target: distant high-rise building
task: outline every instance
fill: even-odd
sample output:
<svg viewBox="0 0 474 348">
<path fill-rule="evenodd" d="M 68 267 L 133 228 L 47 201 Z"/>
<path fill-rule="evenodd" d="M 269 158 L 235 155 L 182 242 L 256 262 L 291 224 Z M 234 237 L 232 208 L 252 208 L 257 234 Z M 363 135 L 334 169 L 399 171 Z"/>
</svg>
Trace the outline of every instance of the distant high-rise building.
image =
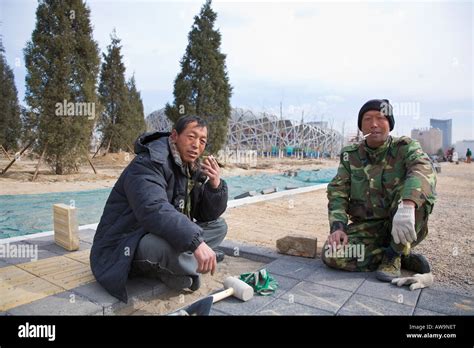
<svg viewBox="0 0 474 348">
<path fill-rule="evenodd" d="M 411 138 L 417 140 L 420 144 L 424 152 L 430 155 L 437 154 L 438 150 L 442 147 L 442 142 L 443 136 L 441 130 L 437 128 L 430 128 L 428 129 L 413 129 L 411 132 Z"/>
<path fill-rule="evenodd" d="M 452 119 L 445 120 L 435 119 L 430 119 L 430 125 L 432 128 L 436 128 L 440 129 L 443 135 L 443 143 L 442 147 L 445 152 L 452 144 Z"/>
</svg>

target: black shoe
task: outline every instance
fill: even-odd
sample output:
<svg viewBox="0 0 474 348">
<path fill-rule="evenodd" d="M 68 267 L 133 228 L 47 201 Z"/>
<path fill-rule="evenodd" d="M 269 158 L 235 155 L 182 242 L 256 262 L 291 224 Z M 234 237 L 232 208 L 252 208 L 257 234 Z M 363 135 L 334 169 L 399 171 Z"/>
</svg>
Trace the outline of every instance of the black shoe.
<svg viewBox="0 0 474 348">
<path fill-rule="evenodd" d="M 217 263 L 218 263 L 224 260 L 225 257 L 225 253 L 223 251 L 218 249 L 214 249 L 215 255 L 216 253 L 216 257 Z"/>
<path fill-rule="evenodd" d="M 190 288 L 192 286 L 193 280 L 190 276 L 176 275 L 164 273 L 158 275 L 158 277 L 167 287 L 178 291 L 184 289 Z"/>
<path fill-rule="evenodd" d="M 421 274 L 428 273 L 432 272 L 431 271 L 429 263 L 426 258 L 422 255 L 420 254 L 410 253 L 409 255 L 405 256 L 402 255 L 401 260 L 401 267 L 404 269 Z"/>
<path fill-rule="evenodd" d="M 195 291 L 199 289 L 201 285 L 201 276 L 199 275 L 195 276 L 191 276 L 192 280 L 192 285 L 188 288 L 192 291 Z"/>
</svg>

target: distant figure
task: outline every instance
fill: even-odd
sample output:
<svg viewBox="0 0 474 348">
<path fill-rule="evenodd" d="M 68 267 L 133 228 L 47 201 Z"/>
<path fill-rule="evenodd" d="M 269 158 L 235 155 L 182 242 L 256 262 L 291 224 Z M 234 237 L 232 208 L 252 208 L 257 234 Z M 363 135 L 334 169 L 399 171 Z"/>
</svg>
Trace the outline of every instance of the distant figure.
<svg viewBox="0 0 474 348">
<path fill-rule="evenodd" d="M 470 149 L 468 147 L 466 154 L 466 163 L 471 163 L 471 159 L 472 153 Z"/>
<path fill-rule="evenodd" d="M 323 249 L 322 260 L 327 266 L 341 270 L 362 272 L 375 271 L 375 276 L 378 280 L 395 283 L 400 286 L 411 284 L 410 289 L 422 288 L 430 285 L 429 281 L 432 277 L 429 264 L 423 255 L 414 253 L 410 250 L 425 239 L 428 233 L 428 219 L 435 202 L 436 175 L 428 157 L 421 148 L 419 143 L 405 136 L 397 138 L 388 135 L 393 129 L 395 121 L 392 112 L 392 108 L 387 99 L 369 101 L 361 107 L 358 117 L 358 126 L 364 135 L 365 141 L 342 148 L 337 174 L 327 186 L 330 234 Z M 422 274 L 406 278 L 400 278 L 402 268 Z M 352 247 L 362 252 L 357 256 L 350 252 Z"/>
</svg>

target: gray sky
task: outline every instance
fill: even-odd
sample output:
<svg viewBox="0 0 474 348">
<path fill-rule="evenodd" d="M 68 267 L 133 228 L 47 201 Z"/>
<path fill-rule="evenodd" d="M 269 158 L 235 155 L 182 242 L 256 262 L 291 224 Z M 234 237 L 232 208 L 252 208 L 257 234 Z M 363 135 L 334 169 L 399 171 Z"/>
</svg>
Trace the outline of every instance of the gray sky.
<svg viewBox="0 0 474 348">
<path fill-rule="evenodd" d="M 232 106 L 279 114 L 279 104 L 283 102 L 283 116 L 300 121 L 303 110 L 306 121 L 332 121 L 335 128 L 340 130 L 345 123 L 345 134 L 357 131 L 357 112 L 366 100 L 376 98 L 388 98 L 394 105 L 396 124 L 393 135 L 409 135 L 412 128 L 429 126 L 429 118 L 453 118 L 453 140 L 474 139 L 473 72 L 473 4 L 469 2 L 355 2 L 310 1 L 300 2 L 267 1 L 256 3 L 244 1 L 214 1 L 212 7 L 218 14 L 217 25 L 222 35 L 222 52 L 226 54 L 230 81 L 233 87 Z M 128 77 L 135 73 L 138 88 L 141 92 L 146 114 L 163 107 L 166 102 L 172 102 L 173 81 L 179 70 L 179 61 L 184 53 L 190 28 L 204 1 L 116 1 L 97 0 L 88 2 L 95 38 L 102 52 L 110 42 L 110 34 L 115 27 L 121 39 Z M 8 62 L 13 69 L 20 100 L 24 105 L 25 73 L 22 51 L 34 28 L 37 2 L 29 0 L 0 0 L 0 28 Z"/>
</svg>

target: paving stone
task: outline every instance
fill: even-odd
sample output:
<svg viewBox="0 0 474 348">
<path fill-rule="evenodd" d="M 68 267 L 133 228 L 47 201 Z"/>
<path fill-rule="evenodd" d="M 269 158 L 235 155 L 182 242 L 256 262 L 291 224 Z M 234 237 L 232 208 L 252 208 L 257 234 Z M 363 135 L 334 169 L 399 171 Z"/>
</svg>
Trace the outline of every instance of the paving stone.
<svg viewBox="0 0 474 348">
<path fill-rule="evenodd" d="M 372 277 L 370 277 L 357 289 L 356 293 L 359 294 L 390 301 L 400 303 L 411 306 L 415 306 L 417 302 L 421 290 L 419 289 L 412 291 L 407 286 L 399 287 L 393 284 L 386 282 L 382 282 Z"/>
<path fill-rule="evenodd" d="M 297 284 L 301 281 L 300 280 L 283 276 L 276 274 L 272 274 L 273 278 L 278 282 L 278 287 L 274 294 L 270 295 L 274 297 L 279 297 L 286 293 L 287 291 L 291 289 Z"/>
<path fill-rule="evenodd" d="M 51 252 L 57 255 L 63 255 L 71 253 L 71 251 L 69 251 L 56 244 L 48 244 L 46 245 L 40 246 L 39 249 L 43 249 Z M 91 244 L 81 241 L 80 240 L 79 249 L 76 251 L 80 251 L 84 250 L 89 249 L 91 248 Z"/>
<path fill-rule="evenodd" d="M 351 291 L 355 291 L 364 281 L 368 277 L 367 273 L 361 272 L 348 272 L 339 270 L 335 270 L 325 266 L 320 268 L 315 272 L 309 275 L 305 280 L 316 283 L 329 286 L 340 289 Z"/>
<path fill-rule="evenodd" d="M 276 247 L 278 251 L 283 254 L 290 255 L 312 258 L 315 258 L 317 249 L 317 238 L 310 238 L 303 236 L 290 235 L 281 238 L 276 241 Z"/>
<path fill-rule="evenodd" d="M 223 250 L 225 254 L 237 257 L 241 257 L 258 262 L 268 263 L 282 256 L 272 249 L 268 248 L 255 246 L 250 244 L 240 243 L 230 240 L 226 239 L 220 244 L 219 249 Z"/>
<path fill-rule="evenodd" d="M 79 230 L 78 234 L 80 241 L 86 242 L 92 244 L 96 231 L 93 229 L 87 229 L 83 230 Z"/>
<path fill-rule="evenodd" d="M 122 302 L 108 293 L 99 283 L 93 282 L 73 289 L 72 292 L 86 298 L 92 302 L 101 306 L 104 310 L 104 314 L 110 314 L 119 309 L 123 308 L 128 305 Z"/>
<path fill-rule="evenodd" d="M 11 266 L 0 268 L 0 311 L 7 311 L 18 306 L 26 304 L 51 295 L 65 291 L 64 289 L 34 275 L 18 267 L 19 266 Z"/>
<path fill-rule="evenodd" d="M 310 265 L 302 263 L 297 261 L 285 259 L 281 258 L 270 263 L 265 266 L 266 270 L 272 274 L 276 274 L 293 278 L 298 279 L 304 279 L 315 271 L 315 266 Z"/>
<path fill-rule="evenodd" d="M 57 256 L 48 258 L 34 262 L 24 263 L 16 266 L 30 273 L 42 278 L 66 290 L 70 290 L 87 283 L 93 282 L 95 279 L 92 273 L 89 265 L 64 256 Z"/>
<path fill-rule="evenodd" d="M 256 312 L 256 315 L 318 315 L 322 315 L 326 316 L 330 315 L 334 315 L 333 313 L 312 307 L 306 306 L 295 302 L 291 303 L 288 301 L 278 299 Z"/>
<path fill-rule="evenodd" d="M 54 235 L 52 235 L 48 236 L 40 237 L 27 239 L 24 241 L 28 243 L 34 245 L 35 244 L 39 246 L 49 245 L 51 244 L 55 244 Z"/>
<path fill-rule="evenodd" d="M 335 314 L 352 294 L 351 292 L 309 282 L 303 281 L 298 284 L 293 288 L 279 298 L 288 302 L 295 302 L 330 312 Z"/>
<path fill-rule="evenodd" d="M 420 308 L 415 308 L 414 314 L 412 315 L 419 316 L 444 316 L 445 314 L 440 313 L 428 310 L 427 310 Z"/>
<path fill-rule="evenodd" d="M 218 302 L 213 305 L 213 309 L 217 310 L 222 311 L 231 315 L 253 315 L 260 309 L 269 303 L 275 300 L 275 297 L 270 296 L 266 296 L 254 295 L 254 297 L 248 301 L 244 302 L 234 297 L 230 297 L 222 300 Z"/>
<path fill-rule="evenodd" d="M 357 294 L 354 294 L 343 306 L 339 311 L 337 315 L 376 315 L 404 315 L 402 316 L 412 315 L 414 311 L 414 307 L 403 304 Z"/>
<path fill-rule="evenodd" d="M 474 298 L 447 292 L 425 288 L 421 293 L 417 307 L 449 315 L 474 315 Z"/>
<path fill-rule="evenodd" d="M 54 256 L 56 256 L 55 254 L 37 247 L 25 242 L 14 242 L 0 245 L 2 251 L 0 255 L 9 257 L 2 257 L 0 260 L 4 262 L 8 265 L 14 265 L 38 260 Z"/>
<path fill-rule="evenodd" d="M 209 316 L 228 316 L 229 314 L 222 311 L 217 310 L 213 308 L 212 307 L 209 313 Z"/>
<path fill-rule="evenodd" d="M 86 315 L 103 314 L 103 309 L 100 305 L 95 304 L 83 297 L 68 291 L 61 293 L 38 300 L 9 310 L 9 313 L 13 315 Z"/>
</svg>

